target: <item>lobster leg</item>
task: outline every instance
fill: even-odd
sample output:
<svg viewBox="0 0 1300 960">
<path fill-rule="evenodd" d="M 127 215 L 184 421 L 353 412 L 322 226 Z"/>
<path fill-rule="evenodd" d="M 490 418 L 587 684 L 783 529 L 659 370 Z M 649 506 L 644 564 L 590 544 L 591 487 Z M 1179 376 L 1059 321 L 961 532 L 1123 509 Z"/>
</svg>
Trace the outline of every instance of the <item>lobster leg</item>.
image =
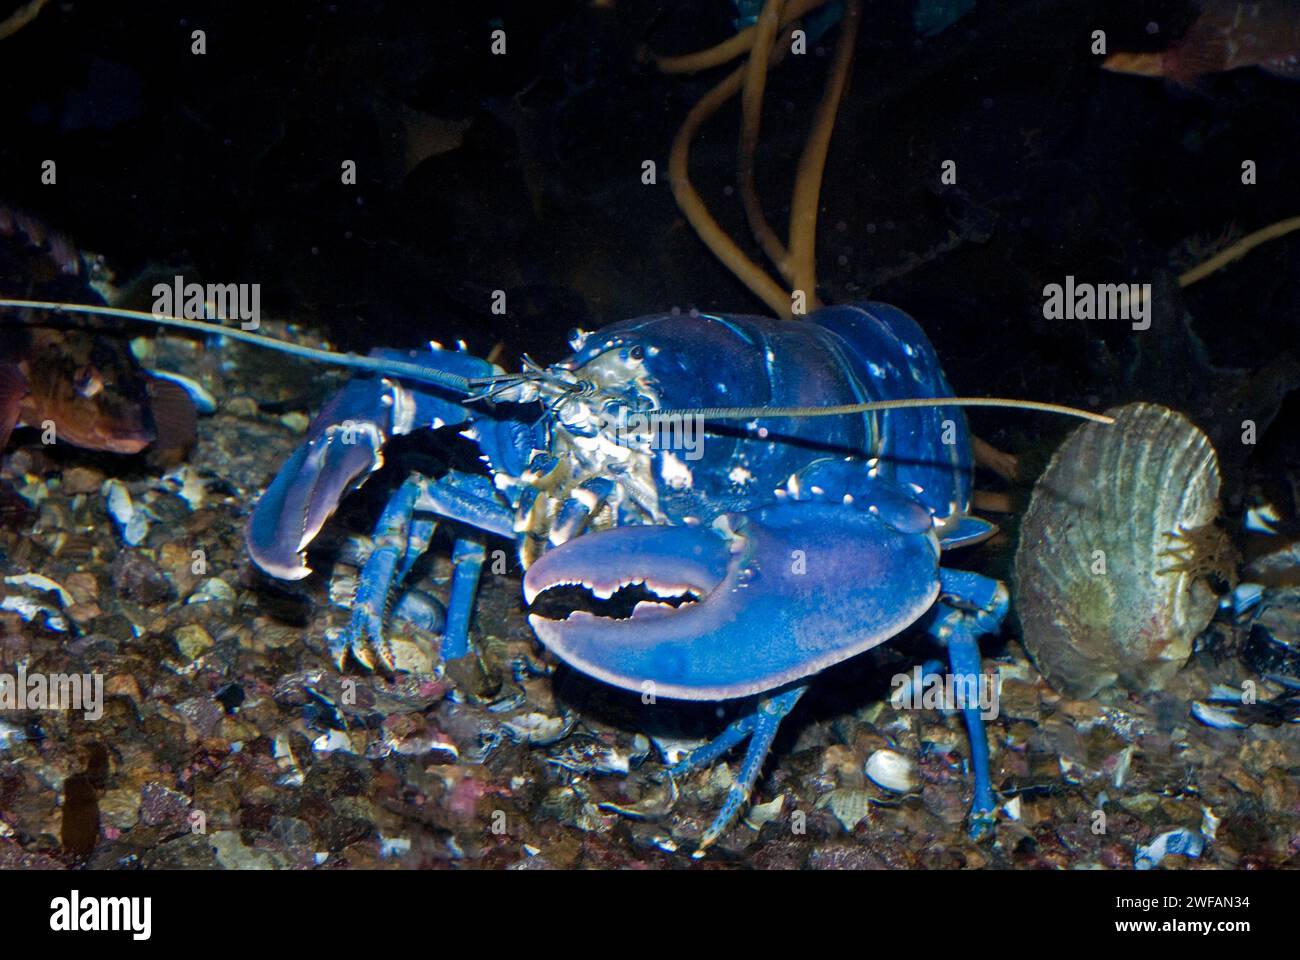
<svg viewBox="0 0 1300 960">
<path fill-rule="evenodd" d="M 559 510 L 548 536 L 548 540 L 552 546 L 562 545 L 585 530 L 590 517 L 605 503 L 616 487 L 614 481 L 604 477 L 596 477 L 581 484 Z"/>
<path fill-rule="evenodd" d="M 452 553 L 453 575 L 447 612 L 447 620 L 441 646 L 441 657 L 444 662 L 465 656 L 470 652 L 469 623 L 486 553 L 483 542 L 475 537 L 461 537 L 456 540 Z"/>
<path fill-rule="evenodd" d="M 927 631 L 947 647 L 951 669 L 963 689 L 971 693 L 978 692 L 982 666 L 977 639 L 981 634 L 997 632 L 1007 612 L 1009 599 L 1006 587 L 999 581 L 970 572 L 940 569 L 941 593 L 927 624 Z M 971 746 L 971 763 L 974 781 L 969 835 L 977 839 L 987 835 L 992 829 L 996 804 L 990 776 L 988 741 L 981 709 L 973 696 L 967 696 L 962 708 Z"/>
<path fill-rule="evenodd" d="M 458 521 L 480 530 L 512 540 L 515 539 L 513 512 L 496 499 L 491 480 L 485 476 L 469 474 L 452 470 L 436 481 L 424 480 L 419 499 L 415 505 L 416 509 L 429 511 L 444 518 Z"/>
<path fill-rule="evenodd" d="M 753 712 L 737 720 L 710 743 L 691 752 L 669 770 L 670 776 L 677 777 L 710 764 L 732 747 L 749 737 L 749 743 L 738 775 L 733 782 L 718 814 L 702 836 L 694 857 L 699 858 L 734 821 L 748 800 L 772 744 L 781 721 L 791 710 L 806 690 L 806 683 L 758 700 Z"/>
<path fill-rule="evenodd" d="M 436 528 L 436 520 L 415 518 L 415 504 L 420 494 L 423 478 L 413 474 L 403 484 L 384 508 L 373 535 L 375 545 L 362 570 L 353 604 L 351 625 L 347 631 L 345 647 L 350 647 L 359 661 L 373 669 L 375 654 L 387 668 L 392 668 L 393 658 L 383 638 L 383 628 L 391 591 L 402 583 L 414 564 L 427 549 Z"/>
<path fill-rule="evenodd" d="M 392 653 L 384 638 L 384 622 L 392 593 L 400 586 L 414 564 L 427 550 L 438 521 L 416 516 L 421 512 L 459 521 L 496 533 L 508 533 L 511 519 L 508 509 L 492 500 L 490 480 L 453 471 L 436 481 L 413 473 L 386 505 L 374 532 L 375 547 L 361 573 L 346 642 L 360 662 L 373 669 L 375 658 L 391 671 L 394 665 Z M 454 572 L 442 647 L 443 660 L 463 655 L 469 651 L 468 626 L 485 552 L 477 537 L 459 537 L 453 551 Z"/>
</svg>

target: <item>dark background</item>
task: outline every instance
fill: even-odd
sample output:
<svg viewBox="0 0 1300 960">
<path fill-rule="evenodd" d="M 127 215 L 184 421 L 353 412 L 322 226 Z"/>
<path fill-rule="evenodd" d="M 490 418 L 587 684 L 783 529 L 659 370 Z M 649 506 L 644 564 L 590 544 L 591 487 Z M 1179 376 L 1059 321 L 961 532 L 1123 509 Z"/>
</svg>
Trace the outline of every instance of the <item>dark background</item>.
<svg viewBox="0 0 1300 960">
<path fill-rule="evenodd" d="M 464 338 L 481 354 L 503 341 L 507 366 L 521 350 L 548 361 L 565 353 L 563 331 L 676 307 L 763 313 L 763 308 L 708 253 L 676 210 L 666 176 L 668 147 L 688 108 L 723 75 L 661 76 L 644 53 L 700 50 L 732 33 L 732 9 L 724 0 L 526 0 L 522 2 L 283 2 L 57 2 L 0 47 L 0 199 L 34 212 L 110 262 L 121 279 L 159 265 L 205 281 L 261 283 L 264 312 L 319 325 L 348 349 Z M 1223 439 L 1233 432 L 1228 399 L 1247 391 L 1273 424 L 1262 449 L 1292 455 L 1295 400 L 1272 420 L 1292 382 L 1262 369 L 1281 354 L 1300 353 L 1300 235 L 1270 244 L 1184 293 L 1172 278 L 1213 251 L 1215 239 L 1300 213 L 1300 128 L 1295 121 L 1300 84 L 1251 69 L 1209 78 L 1195 89 L 1101 71 L 1089 48 L 1092 30 L 1106 29 L 1111 49 L 1160 49 L 1183 32 L 1195 13 L 1186 2 L 981 0 L 972 14 L 930 40 L 915 35 L 910 1 L 866 4 L 853 77 L 837 123 L 822 198 L 818 253 L 820 292 L 829 303 L 872 297 L 902 305 L 929 331 L 957 391 L 1101 405 L 1141 398 L 1178 404 Z M 829 64 L 830 32 L 810 56 L 789 58 L 770 79 L 758 165 L 760 197 L 780 233 L 794 167 Z M 1092 282 L 1153 282 L 1158 293 L 1153 330 L 1136 335 L 1124 321 L 1044 321 L 1042 288 L 1069 275 Z M 737 199 L 725 192 L 734 179 L 737 114 L 734 103 L 708 124 L 693 150 L 692 176 L 717 218 L 757 257 Z M 972 416 L 979 433 L 1005 445 L 1053 444 L 1070 423 L 983 410 Z M 508 316 L 491 315 L 488 298 L 496 288 L 508 291 Z M 508 56 L 491 55 L 489 32 L 507 30 Z M 41 160 L 58 162 L 58 186 L 40 185 Z M 341 160 L 358 162 L 359 185 L 340 184 Z M 940 163 L 957 161 L 958 186 L 939 185 Z M 1241 160 L 1258 162 L 1258 186 L 1240 184 Z M 407 153 L 417 133 L 431 146 L 413 167 Z M 191 55 L 191 30 L 207 31 L 207 55 Z M 659 164 L 659 184 L 641 184 L 643 160 Z"/>
</svg>

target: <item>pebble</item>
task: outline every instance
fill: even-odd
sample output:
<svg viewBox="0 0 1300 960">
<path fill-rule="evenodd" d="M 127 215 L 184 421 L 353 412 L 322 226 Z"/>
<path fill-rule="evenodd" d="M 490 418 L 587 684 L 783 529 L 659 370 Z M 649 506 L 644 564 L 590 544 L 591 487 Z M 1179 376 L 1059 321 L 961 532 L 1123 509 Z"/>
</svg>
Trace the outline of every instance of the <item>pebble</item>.
<svg viewBox="0 0 1300 960">
<path fill-rule="evenodd" d="M 93 493 L 99 491 L 104 481 L 104 475 L 101 471 L 88 467 L 76 466 L 64 471 L 62 478 L 62 492 L 71 495 L 77 495 Z"/>
<path fill-rule="evenodd" d="M 178 628 L 175 633 L 174 638 L 175 645 L 182 656 L 188 660 L 193 661 L 213 647 L 215 643 L 208 631 L 198 624 L 188 624 Z"/>
<path fill-rule="evenodd" d="M 137 823 L 142 802 L 140 790 L 131 788 L 119 788 L 107 791 L 99 798 L 98 804 L 101 817 L 108 824 L 121 830 L 129 829 Z"/>
<path fill-rule="evenodd" d="M 853 787 L 862 787 L 863 776 L 857 755 L 853 749 L 847 746 L 837 744 L 829 746 L 823 751 L 821 763 L 822 773 L 831 775 L 836 783 Z"/>
<path fill-rule="evenodd" d="M 999 715 L 1014 719 L 1037 721 L 1042 712 L 1040 691 L 1037 684 L 1014 679 L 1002 679 L 998 700 Z"/>
<path fill-rule="evenodd" d="M 172 870 L 210 870 L 217 869 L 224 864 L 218 862 L 213 848 L 206 835 L 186 833 L 157 847 L 145 851 L 140 858 L 141 865 L 147 870 L 161 869 Z"/>
<path fill-rule="evenodd" d="M 225 404 L 225 412 L 233 417 L 241 419 L 252 419 L 258 416 L 258 404 L 253 398 L 246 396 L 231 397 Z"/>
<path fill-rule="evenodd" d="M 280 417 L 280 423 L 290 430 L 294 433 L 300 435 L 305 433 L 311 420 L 302 412 L 294 411 L 285 414 Z"/>
<path fill-rule="evenodd" d="M 174 542 L 168 542 L 159 548 L 159 564 L 176 588 L 180 596 L 184 597 L 190 594 L 199 578 L 193 571 L 194 561 L 192 550 L 187 546 Z"/>
<path fill-rule="evenodd" d="M 235 598 L 234 589 L 222 579 L 216 577 L 212 577 L 202 581 L 185 602 L 191 604 L 210 602 L 232 602 Z"/>
<path fill-rule="evenodd" d="M 87 603 L 97 600 L 99 595 L 99 583 L 95 575 L 89 572 L 78 571 L 72 573 L 65 577 L 63 582 L 65 587 L 76 603 Z"/>
<path fill-rule="evenodd" d="M 139 816 L 140 822 L 148 826 L 179 826 L 187 824 L 187 819 L 189 808 L 189 799 L 183 794 L 157 782 L 150 782 L 145 784 L 140 796 Z"/>
<path fill-rule="evenodd" d="M 288 865 L 286 858 L 274 852 L 252 848 L 244 845 L 238 831 L 219 831 L 210 835 L 210 843 L 221 866 L 231 870 L 257 870 L 280 869 Z"/>
<path fill-rule="evenodd" d="M 106 679 L 105 686 L 105 696 L 124 696 L 134 704 L 138 705 L 141 699 L 141 693 L 135 677 L 129 674 L 114 674 Z"/>
<path fill-rule="evenodd" d="M 134 549 L 122 549 L 110 566 L 110 579 L 113 587 L 119 596 L 143 606 L 149 606 L 166 601 L 174 595 L 174 590 L 161 569 L 142 551 Z"/>
</svg>

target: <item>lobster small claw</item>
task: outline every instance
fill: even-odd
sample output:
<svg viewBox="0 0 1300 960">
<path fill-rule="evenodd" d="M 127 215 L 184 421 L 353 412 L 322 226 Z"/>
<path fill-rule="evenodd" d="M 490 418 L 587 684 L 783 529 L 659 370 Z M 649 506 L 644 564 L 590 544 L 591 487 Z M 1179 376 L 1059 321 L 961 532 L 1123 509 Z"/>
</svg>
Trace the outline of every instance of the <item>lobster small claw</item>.
<svg viewBox="0 0 1300 960">
<path fill-rule="evenodd" d="M 265 572 L 280 579 L 301 579 L 311 574 L 303 552 L 331 516 L 344 495 L 365 476 L 383 466 L 382 449 L 392 430 L 393 408 L 383 402 L 384 391 L 377 380 L 354 380 L 330 401 L 309 426 L 307 439 L 289 458 L 258 501 L 249 520 L 246 537 L 251 559 Z"/>
<path fill-rule="evenodd" d="M 383 465 L 382 448 L 389 438 L 421 429 L 437 429 L 466 422 L 471 414 L 461 403 L 464 398 L 435 387 L 410 387 L 384 377 L 366 377 L 353 380 L 330 400 L 308 427 L 307 439 L 286 462 L 254 508 L 245 535 L 251 559 L 265 572 L 280 579 L 301 579 L 312 573 L 305 561 L 305 549 L 320 531 L 345 495 Z M 495 366 L 471 355 L 433 346 L 418 352 L 381 349 L 371 351 L 371 357 L 421 363 L 466 377 L 481 377 L 499 372 Z"/>
</svg>

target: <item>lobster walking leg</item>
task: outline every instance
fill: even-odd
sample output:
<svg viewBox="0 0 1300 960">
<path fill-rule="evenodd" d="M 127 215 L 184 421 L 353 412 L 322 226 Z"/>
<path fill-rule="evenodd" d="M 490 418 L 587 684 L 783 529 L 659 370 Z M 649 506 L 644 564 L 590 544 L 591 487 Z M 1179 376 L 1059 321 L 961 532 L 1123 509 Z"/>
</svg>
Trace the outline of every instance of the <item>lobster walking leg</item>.
<svg viewBox="0 0 1300 960">
<path fill-rule="evenodd" d="M 373 667 L 371 652 L 377 653 L 386 665 L 391 665 L 393 657 L 384 647 L 383 626 L 391 590 L 402 582 L 415 562 L 427 550 L 436 526 L 435 520 L 414 518 L 414 507 L 422 486 L 422 478 L 413 474 L 402 485 L 385 507 L 377 524 L 373 537 L 375 545 L 363 568 L 353 603 L 352 618 L 346 637 L 346 645 L 368 666 Z"/>
<path fill-rule="evenodd" d="M 443 662 L 465 656 L 470 652 L 469 625 L 486 551 L 483 542 L 475 537 L 459 537 L 455 543 L 452 554 L 453 576 L 447 611 L 447 620 L 441 646 L 441 657 Z"/>
<path fill-rule="evenodd" d="M 374 533 L 375 546 L 360 575 L 351 623 L 344 641 L 362 663 L 372 667 L 375 656 L 390 670 L 394 660 L 383 635 L 385 615 L 391 598 L 417 560 L 427 550 L 438 521 L 417 516 L 421 511 L 499 533 L 509 528 L 510 512 L 492 500 L 490 484 L 485 479 L 452 471 L 436 481 L 413 473 L 386 505 Z M 486 550 L 476 537 L 459 537 L 453 551 L 454 572 L 441 651 L 443 661 L 465 655 L 469 650 L 469 621 Z"/>
<path fill-rule="evenodd" d="M 491 480 L 483 476 L 467 474 L 453 469 L 436 481 L 425 480 L 416 508 L 429 511 L 444 518 L 458 521 L 480 530 L 514 540 L 514 513 L 495 498 Z"/>
<path fill-rule="evenodd" d="M 749 744 L 738 775 L 733 782 L 718 814 L 702 836 L 695 857 L 701 856 L 731 824 L 747 802 L 772 744 L 781 721 L 793 708 L 808 687 L 805 683 L 758 701 L 753 712 L 737 720 L 710 743 L 694 751 L 671 768 L 670 775 L 679 776 L 709 764 L 748 736 Z"/>
<path fill-rule="evenodd" d="M 992 828 L 996 801 L 991 783 L 987 734 L 977 695 L 982 665 L 977 639 L 982 634 L 996 632 L 1007 612 L 1009 599 L 1006 587 L 999 581 L 970 572 L 942 569 L 940 599 L 931 613 L 927 631 L 947 647 L 952 672 L 963 690 L 967 692 L 962 709 L 969 736 L 974 784 L 969 833 L 974 838 L 984 837 Z"/>
</svg>

